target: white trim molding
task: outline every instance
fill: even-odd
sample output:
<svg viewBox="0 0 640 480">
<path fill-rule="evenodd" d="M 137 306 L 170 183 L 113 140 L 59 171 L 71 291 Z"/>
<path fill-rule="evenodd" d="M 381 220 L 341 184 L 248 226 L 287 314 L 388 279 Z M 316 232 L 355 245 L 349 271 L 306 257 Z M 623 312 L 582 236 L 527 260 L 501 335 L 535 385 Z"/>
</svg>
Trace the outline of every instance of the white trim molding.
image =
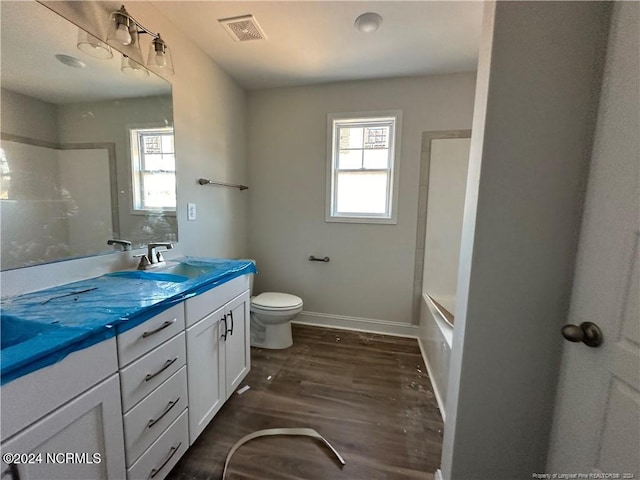
<svg viewBox="0 0 640 480">
<path fill-rule="evenodd" d="M 432 387 L 443 423 L 446 423 L 446 413 L 444 407 L 444 403 L 440 392 L 434 380 L 432 369 L 430 365 L 423 346 L 422 341 L 420 337 L 417 338 L 422 357 L 426 367 L 430 383 Z"/>
<path fill-rule="evenodd" d="M 322 326 L 346 330 L 361 331 L 403 337 L 418 338 L 418 327 L 411 324 L 366 318 L 345 316 L 332 314 L 303 311 L 291 323 L 318 326 Z"/>
</svg>

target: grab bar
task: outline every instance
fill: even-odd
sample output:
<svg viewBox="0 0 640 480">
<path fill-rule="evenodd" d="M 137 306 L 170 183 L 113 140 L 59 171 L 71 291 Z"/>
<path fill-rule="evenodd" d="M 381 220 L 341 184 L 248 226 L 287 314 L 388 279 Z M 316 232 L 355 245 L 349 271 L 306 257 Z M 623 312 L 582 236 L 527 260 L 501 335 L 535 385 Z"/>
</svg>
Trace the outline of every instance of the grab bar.
<svg viewBox="0 0 640 480">
<path fill-rule="evenodd" d="M 307 259 L 310 261 L 320 262 L 324 262 L 326 263 L 330 261 L 330 257 L 326 256 L 322 258 L 318 258 L 312 255 Z"/>
</svg>

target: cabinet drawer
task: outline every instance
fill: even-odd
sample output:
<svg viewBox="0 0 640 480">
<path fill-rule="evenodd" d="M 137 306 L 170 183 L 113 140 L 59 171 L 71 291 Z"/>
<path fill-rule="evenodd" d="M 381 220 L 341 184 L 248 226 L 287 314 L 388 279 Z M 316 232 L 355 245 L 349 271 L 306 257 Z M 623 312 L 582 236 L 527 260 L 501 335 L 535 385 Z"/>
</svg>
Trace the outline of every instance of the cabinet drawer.
<svg viewBox="0 0 640 480">
<path fill-rule="evenodd" d="M 187 406 L 187 376 L 186 367 L 183 367 L 127 413 L 124 417 L 124 425 L 127 466 L 131 466 L 149 446 L 180 414 Z"/>
<path fill-rule="evenodd" d="M 172 307 L 130 330 L 118 335 L 117 341 L 119 365 L 122 367 L 184 330 L 184 305 L 181 303 Z"/>
<path fill-rule="evenodd" d="M 184 411 L 169 427 L 131 467 L 127 471 L 127 478 L 130 480 L 149 480 L 147 479 L 159 480 L 164 479 L 188 448 L 188 430 L 187 411 Z"/>
<path fill-rule="evenodd" d="M 1 437 L 3 441 L 62 405 L 76 397 L 96 383 L 117 371 L 117 352 L 115 339 L 111 338 L 88 348 L 73 352 L 61 361 L 23 376 L 2 386 L 0 390 L 1 403 L 0 418 Z"/>
<path fill-rule="evenodd" d="M 185 307 L 186 327 L 193 325 L 198 321 L 245 291 L 249 289 L 249 275 L 242 275 L 212 289 L 185 301 Z"/>
<path fill-rule="evenodd" d="M 126 412 L 181 368 L 186 362 L 185 337 L 184 332 L 150 352 L 121 370 L 121 390 L 123 411 Z"/>
</svg>

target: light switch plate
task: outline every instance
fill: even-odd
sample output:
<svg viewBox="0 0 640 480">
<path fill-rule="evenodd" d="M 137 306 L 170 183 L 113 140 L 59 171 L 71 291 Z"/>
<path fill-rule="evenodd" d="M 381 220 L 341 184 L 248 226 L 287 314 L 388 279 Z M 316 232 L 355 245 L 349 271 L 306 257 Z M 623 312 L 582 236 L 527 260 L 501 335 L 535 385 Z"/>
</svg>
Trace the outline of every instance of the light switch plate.
<svg viewBox="0 0 640 480">
<path fill-rule="evenodd" d="M 187 220 L 190 221 L 195 221 L 196 219 L 196 204 L 194 203 L 188 203 L 187 206 Z"/>
</svg>

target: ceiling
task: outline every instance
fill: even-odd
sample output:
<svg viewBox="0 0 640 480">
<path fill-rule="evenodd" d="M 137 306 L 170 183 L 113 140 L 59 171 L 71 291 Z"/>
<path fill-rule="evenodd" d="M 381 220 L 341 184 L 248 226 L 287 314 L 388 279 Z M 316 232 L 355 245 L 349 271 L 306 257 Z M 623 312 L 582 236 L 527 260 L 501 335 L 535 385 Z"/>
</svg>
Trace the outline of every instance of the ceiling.
<svg viewBox="0 0 640 480">
<path fill-rule="evenodd" d="M 450 1 L 158 1 L 151 2 L 238 82 L 247 89 L 255 89 L 350 80 L 426 75 L 476 71 L 482 14 L 482 2 Z M 252 14 L 265 32 L 267 39 L 235 43 L 217 19 L 238 16 Z M 363 33 L 356 30 L 353 25 L 355 18 L 364 12 L 376 12 L 384 18 L 378 32 Z"/>
</svg>

